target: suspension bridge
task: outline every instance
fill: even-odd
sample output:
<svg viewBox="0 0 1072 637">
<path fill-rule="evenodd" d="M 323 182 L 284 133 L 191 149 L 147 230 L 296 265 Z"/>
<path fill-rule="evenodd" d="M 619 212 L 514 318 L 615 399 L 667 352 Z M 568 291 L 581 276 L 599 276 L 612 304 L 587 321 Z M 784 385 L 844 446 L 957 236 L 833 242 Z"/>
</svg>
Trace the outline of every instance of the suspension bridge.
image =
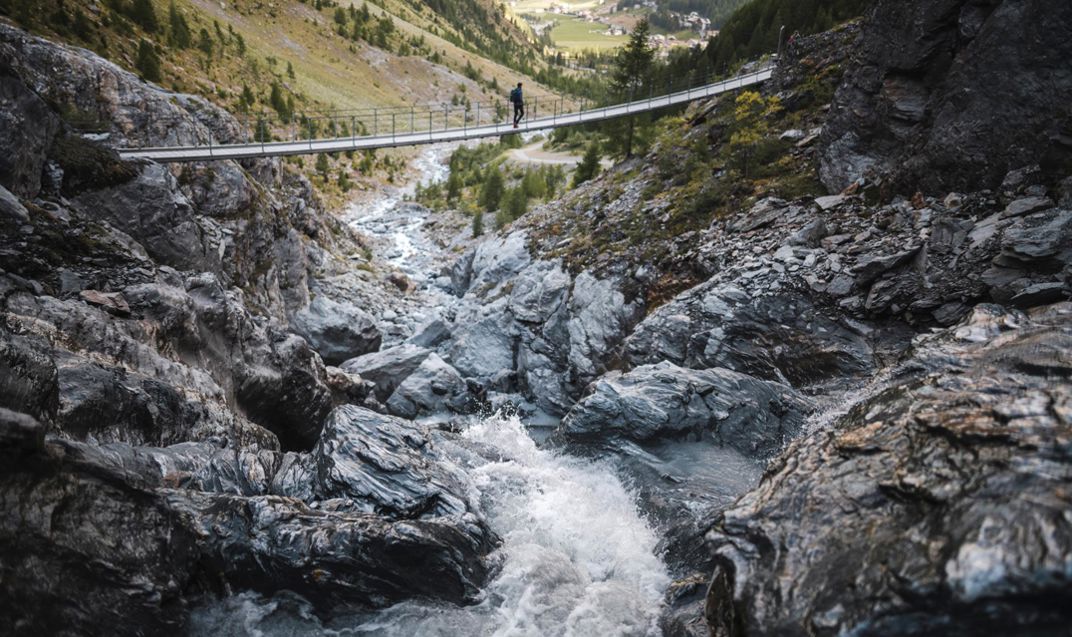
<svg viewBox="0 0 1072 637">
<path fill-rule="evenodd" d="M 212 141 L 192 146 L 175 146 L 118 149 L 123 159 L 144 159 L 163 163 L 211 161 L 352 151 L 460 141 L 580 125 L 648 112 L 706 98 L 760 84 L 770 79 L 773 69 L 768 67 L 754 72 L 715 82 L 711 82 L 615 105 L 588 107 L 583 103 L 574 110 L 561 99 L 554 100 L 540 113 L 538 100 L 526 105 L 526 117 L 516 129 L 510 121 L 503 121 L 503 108 L 485 109 L 482 116 L 479 104 L 474 115 L 472 107 L 453 109 L 453 119 L 450 105 L 417 113 L 415 109 L 382 109 L 372 114 L 373 122 L 359 121 L 356 115 L 336 114 L 322 119 L 328 120 L 332 137 L 315 138 L 311 127 L 307 135 L 311 138 L 288 141 L 259 141 L 219 144 Z M 302 132 L 296 127 L 292 132 L 296 136 Z"/>
</svg>

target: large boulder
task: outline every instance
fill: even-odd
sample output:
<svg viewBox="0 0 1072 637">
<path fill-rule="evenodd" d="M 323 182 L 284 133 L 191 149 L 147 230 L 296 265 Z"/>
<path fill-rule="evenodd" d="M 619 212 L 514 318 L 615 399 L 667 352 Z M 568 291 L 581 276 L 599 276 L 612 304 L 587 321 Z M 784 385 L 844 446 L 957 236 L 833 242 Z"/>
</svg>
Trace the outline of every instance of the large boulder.
<svg viewBox="0 0 1072 637">
<path fill-rule="evenodd" d="M 788 387 L 724 369 L 692 370 L 664 362 L 658 364 L 642 366 L 624 374 L 608 374 L 595 383 L 591 394 L 573 406 L 555 433 L 569 440 L 588 441 L 620 437 L 637 441 L 647 441 L 662 437 L 693 438 L 715 442 L 754 457 L 765 457 L 774 453 L 799 432 L 811 407 L 810 402 Z"/>
<path fill-rule="evenodd" d="M 319 353 L 326 364 L 337 365 L 347 360 L 379 349 L 382 340 L 382 336 L 373 318 L 367 313 L 350 303 L 342 303 L 323 296 L 316 296 L 309 305 L 293 316 L 293 324 L 296 330 L 309 341 L 313 348 Z"/>
<path fill-rule="evenodd" d="M 1066 486 L 1072 478 L 1072 463 L 1067 442 L 1072 436 L 1072 357 L 1072 306 L 1065 304 L 1037 310 L 1029 317 L 994 306 L 980 306 L 964 325 L 917 341 L 917 353 L 893 374 L 894 382 L 867 396 L 831 426 L 792 444 L 769 469 L 760 486 L 723 514 L 708 537 L 719 563 L 707 597 L 707 615 L 713 635 L 831 635 L 1009 634 L 1056 635 L 1067 631 L 1072 594 L 1067 583 L 1072 574 L 1072 503 Z"/>
<path fill-rule="evenodd" d="M 1065 168 L 1072 153 L 1072 133 L 1067 104 L 1072 100 L 1072 76 L 1067 63 L 1072 54 L 1072 4 L 1050 0 L 880 0 L 869 13 L 844 80 L 832 102 L 831 115 L 823 131 L 820 176 L 827 187 L 837 193 L 860 178 L 891 178 L 899 190 L 944 192 L 998 187 L 1007 171 L 1041 161 L 1050 170 Z"/>
<path fill-rule="evenodd" d="M 394 391 L 409 375 L 415 371 L 432 352 L 426 348 L 410 344 L 402 344 L 345 361 L 340 368 L 347 372 L 360 375 L 362 379 L 374 383 L 373 393 L 380 402 L 386 402 Z"/>
<path fill-rule="evenodd" d="M 875 368 L 873 348 L 860 326 L 845 321 L 816 306 L 803 295 L 790 290 L 774 294 L 767 293 L 751 294 L 744 286 L 715 279 L 683 293 L 645 318 L 625 341 L 625 353 L 631 364 L 638 365 L 667 361 L 690 368 L 722 367 L 765 379 L 800 387 L 867 377 Z"/>
<path fill-rule="evenodd" d="M 464 470 L 436 447 L 457 444 L 445 434 L 426 431 L 408 422 L 348 406 L 334 413 L 317 448 L 309 454 L 239 451 L 204 443 L 185 443 L 164 448 L 138 447 L 120 443 L 97 445 L 44 437 L 44 427 L 30 416 L 0 409 L 0 458 L 6 467 L 0 490 L 4 514 L 0 516 L 0 572 L 6 593 L 0 600 L 0 622 L 18 634 L 92 633 L 109 624 L 118 635 L 182 631 L 190 601 L 199 595 L 242 589 L 271 593 L 286 589 L 304 596 L 321 612 L 377 608 L 415 597 L 433 597 L 456 603 L 474 602 L 489 571 L 485 558 L 495 540 L 467 500 L 471 488 Z"/>
<path fill-rule="evenodd" d="M 386 404 L 387 408 L 392 414 L 411 419 L 419 416 L 439 413 L 467 411 L 471 406 L 468 385 L 458 372 L 434 352 L 422 361 L 419 367 L 402 382 L 391 395 Z"/>
</svg>

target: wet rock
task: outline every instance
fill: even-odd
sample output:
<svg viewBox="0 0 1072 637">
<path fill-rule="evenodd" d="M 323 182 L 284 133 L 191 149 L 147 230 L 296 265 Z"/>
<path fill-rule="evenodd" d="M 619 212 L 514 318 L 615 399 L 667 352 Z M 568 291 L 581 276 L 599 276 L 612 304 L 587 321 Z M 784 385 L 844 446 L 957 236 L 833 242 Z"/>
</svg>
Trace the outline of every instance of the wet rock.
<svg viewBox="0 0 1072 637">
<path fill-rule="evenodd" d="M 1069 299 L 1072 294 L 1072 290 L 1065 284 L 1061 282 L 1050 282 L 1030 285 L 1011 297 L 1010 303 L 1017 307 L 1028 308 L 1040 305 L 1050 304 Z"/>
<path fill-rule="evenodd" d="M 106 626 L 118 633 L 176 632 L 186 619 L 183 592 L 191 586 L 200 560 L 197 534 L 183 527 L 172 510 L 131 475 L 111 465 L 92 449 L 76 444 L 45 443 L 44 449 L 7 462 L 0 486 L 0 503 L 5 514 L 0 516 L 0 572 L 6 593 L 0 597 L 0 621 L 22 634 L 92 633 Z"/>
<path fill-rule="evenodd" d="M 571 440 L 601 440 L 615 436 L 643 442 L 658 437 L 695 437 L 733 448 L 748 455 L 764 457 L 773 453 L 798 432 L 810 407 L 809 403 L 790 388 L 724 369 L 690 370 L 665 362 L 654 365 L 645 365 L 620 375 L 608 374 L 595 383 L 591 393 L 570 410 L 555 434 Z"/>
<path fill-rule="evenodd" d="M 799 387 L 869 374 L 874 368 L 872 348 L 865 337 L 855 329 L 826 316 L 807 299 L 795 293 L 785 292 L 775 296 L 751 295 L 735 284 L 712 281 L 687 291 L 650 314 L 626 340 L 625 349 L 628 360 L 635 365 L 668 361 L 686 367 L 700 369 L 723 367 L 763 379 Z"/>
<path fill-rule="evenodd" d="M 317 296 L 309 305 L 294 316 L 293 323 L 296 331 L 306 338 L 327 364 L 337 365 L 347 360 L 379 349 L 382 338 L 381 334 L 374 320 L 369 314 L 350 303 L 342 303 L 323 296 Z"/>
<path fill-rule="evenodd" d="M 870 283 L 884 273 L 897 268 L 910 261 L 919 251 L 919 247 L 906 250 L 889 255 L 868 255 L 858 259 L 853 271 L 861 283 Z"/>
<path fill-rule="evenodd" d="M 404 344 L 348 360 L 340 366 L 344 371 L 360 375 L 365 380 L 374 383 L 374 395 L 381 402 L 386 402 L 395 390 L 431 353 L 429 349 L 410 344 Z"/>
<path fill-rule="evenodd" d="M 1072 94 L 1072 79 L 1064 75 L 1054 84 L 1052 74 L 1072 53 L 1072 43 L 1062 35 L 1072 28 L 1072 6 L 1041 0 L 1026 2 L 973 2 L 969 0 L 934 2 L 882 0 L 867 16 L 843 81 L 836 94 L 822 136 L 820 178 L 830 191 L 839 192 L 860 178 L 876 181 L 887 177 L 896 191 L 950 192 L 999 187 L 1008 172 L 1047 159 L 1047 166 L 1059 166 L 1069 157 L 1070 147 L 1060 141 L 1067 116 L 1064 105 Z"/>
<path fill-rule="evenodd" d="M 30 415 L 0 407 L 0 451 L 5 458 L 17 457 L 40 450 L 44 445 L 46 427 Z"/>
<path fill-rule="evenodd" d="M 728 580 L 729 586 L 710 590 L 707 607 L 714 634 L 739 635 L 823 634 L 900 635 L 929 633 L 936 627 L 957 634 L 998 631 L 1019 634 L 1058 634 L 1067 618 L 1067 557 L 1072 551 L 1072 524 L 1066 514 L 1071 504 L 1062 485 L 1072 477 L 1072 463 L 1060 447 L 1072 431 L 1066 408 L 1072 398 L 1066 380 L 1072 372 L 1072 309 L 1066 304 L 1036 311 L 1032 317 L 984 306 L 959 328 L 920 339 L 914 356 L 894 376 L 895 382 L 862 401 L 829 428 L 795 442 L 769 469 L 760 487 L 723 514 L 708 537 L 720 561 L 714 580 Z M 976 324 L 984 330 L 982 338 L 970 337 Z"/>
<path fill-rule="evenodd" d="M 377 514 L 392 519 L 431 518 L 446 516 L 461 516 L 468 511 L 465 476 L 462 470 L 440 456 L 425 429 L 411 422 L 351 405 L 345 405 L 335 409 L 326 422 L 319 442 L 310 454 L 288 455 L 272 483 L 272 494 L 299 497 L 309 503 L 332 501 L 334 510 Z"/>
<path fill-rule="evenodd" d="M 0 327 L 0 407 L 19 412 L 24 412 L 39 420 L 50 421 L 55 415 L 59 401 L 58 372 L 47 342 L 43 339 L 14 334 Z"/>
<path fill-rule="evenodd" d="M 450 362 L 465 378 L 489 379 L 505 372 L 512 372 L 515 368 L 515 343 L 512 318 L 505 310 L 507 299 L 502 298 L 490 304 L 481 306 L 459 316 L 455 324 L 454 338 L 450 345 L 448 353 Z"/>
<path fill-rule="evenodd" d="M 0 214 L 1 214 L 19 224 L 27 224 L 30 220 L 29 213 L 17 197 L 4 187 L 0 185 Z"/>
<path fill-rule="evenodd" d="M 830 195 L 832 196 L 817 197 L 815 200 L 816 205 L 823 211 L 828 211 L 843 205 L 847 199 L 847 197 L 843 195 Z"/>
<path fill-rule="evenodd" d="M 17 195 L 27 198 L 36 197 L 41 188 L 41 178 L 47 152 L 60 128 L 60 120 L 42 99 L 17 79 L 11 76 L 6 69 L 0 77 L 0 146 L 6 150 L 0 160 L 0 185 Z"/>
<path fill-rule="evenodd" d="M 569 304 L 570 318 L 568 322 L 569 346 L 569 361 L 582 385 L 606 371 L 611 358 L 643 314 L 643 303 L 641 299 L 627 299 L 618 281 L 610 278 L 600 279 L 587 272 L 583 272 L 574 279 L 573 291 Z"/>
<path fill-rule="evenodd" d="M 386 404 L 389 411 L 393 414 L 407 418 L 450 411 L 461 412 L 468 408 L 469 396 L 467 383 L 455 369 L 446 363 L 437 354 L 432 353 L 421 362 L 420 366 L 403 381 L 391 395 Z"/>
</svg>

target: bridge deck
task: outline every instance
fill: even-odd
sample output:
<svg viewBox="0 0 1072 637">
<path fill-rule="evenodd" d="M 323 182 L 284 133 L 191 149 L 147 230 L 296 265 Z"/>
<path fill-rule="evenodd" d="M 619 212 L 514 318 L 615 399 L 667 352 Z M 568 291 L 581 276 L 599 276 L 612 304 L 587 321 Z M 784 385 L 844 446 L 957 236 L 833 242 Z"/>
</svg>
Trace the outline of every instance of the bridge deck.
<svg viewBox="0 0 1072 637">
<path fill-rule="evenodd" d="M 761 83 L 771 78 L 772 70 L 768 69 L 692 89 L 623 104 L 526 120 L 516 129 L 509 123 L 382 135 L 294 141 L 177 147 L 122 149 L 117 152 L 125 159 L 147 159 L 163 163 L 252 158 L 336 152 L 449 142 L 505 135 L 510 133 L 535 131 L 600 121 L 654 110 L 709 97 Z"/>
</svg>

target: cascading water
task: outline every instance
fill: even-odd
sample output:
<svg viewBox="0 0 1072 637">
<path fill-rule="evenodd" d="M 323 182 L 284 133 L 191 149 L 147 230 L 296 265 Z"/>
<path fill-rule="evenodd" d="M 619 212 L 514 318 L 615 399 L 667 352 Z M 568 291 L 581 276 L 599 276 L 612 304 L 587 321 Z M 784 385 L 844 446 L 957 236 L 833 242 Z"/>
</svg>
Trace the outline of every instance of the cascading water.
<svg viewBox="0 0 1072 637">
<path fill-rule="evenodd" d="M 658 536 L 638 510 L 636 493 L 623 482 L 617 469 L 609 464 L 573 457 L 539 448 L 518 416 L 469 417 L 460 422 L 464 438 L 488 451 L 480 455 L 491 459 L 470 473 L 475 491 L 472 495 L 502 543 L 491 557 L 498 567 L 478 604 L 464 607 L 427 601 L 410 601 L 373 613 L 339 615 L 326 622 L 316 617 L 307 602 L 286 593 L 267 598 L 246 592 L 207 606 L 194 612 L 190 633 L 198 635 L 233 634 L 276 636 L 288 635 L 437 636 L 645 636 L 658 634 L 655 623 L 670 576 L 657 551 Z M 425 232 L 426 213 L 401 206 L 407 187 L 386 191 L 378 201 L 349 210 L 348 221 L 354 228 L 378 241 L 379 251 L 390 265 L 405 272 L 417 284 L 410 315 L 447 313 L 459 299 L 438 287 L 430 275 L 452 256 L 442 252 Z M 425 184 L 446 178 L 443 161 L 450 147 L 431 147 L 414 162 Z"/>
<path fill-rule="evenodd" d="M 657 536 L 637 510 L 635 494 L 625 486 L 611 466 L 538 448 L 517 417 L 471 418 L 462 437 L 493 452 L 492 459 L 469 474 L 490 526 L 503 541 L 493 556 L 500 568 L 487 586 L 480 604 L 464 607 L 421 601 L 406 602 L 375 613 L 337 617 L 323 624 L 302 601 L 286 596 L 267 599 L 241 594 L 195 613 L 191 631 L 196 634 L 296 635 L 447 636 L 644 636 L 658 634 L 655 622 L 669 578 L 666 568 L 656 553 Z"/>
</svg>

